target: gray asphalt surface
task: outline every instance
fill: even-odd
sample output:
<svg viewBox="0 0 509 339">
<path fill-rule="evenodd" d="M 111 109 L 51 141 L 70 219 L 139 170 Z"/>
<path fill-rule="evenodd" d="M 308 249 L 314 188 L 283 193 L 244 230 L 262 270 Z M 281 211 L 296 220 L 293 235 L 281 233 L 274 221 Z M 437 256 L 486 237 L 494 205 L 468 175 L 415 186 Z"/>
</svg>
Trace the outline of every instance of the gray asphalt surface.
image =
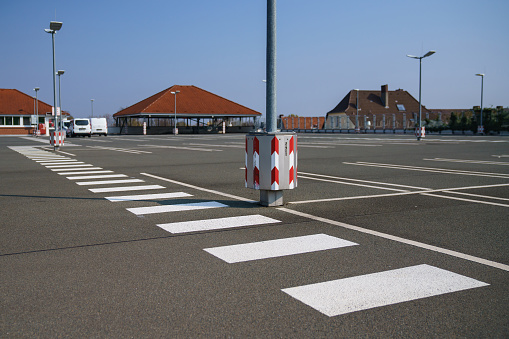
<svg viewBox="0 0 509 339">
<path fill-rule="evenodd" d="M 509 188 L 509 137 L 430 136 L 419 142 L 409 135 L 328 135 L 298 134 L 298 188 L 284 193 L 284 208 L 266 208 L 243 200 L 259 200 L 259 192 L 244 187 L 244 135 L 115 136 L 69 139 L 59 152 L 34 138 L 0 137 L 0 288 L 0 338 L 37 337 L 131 337 L 135 338 L 176 337 L 416 337 L 509 337 Z M 282 291 L 288 288 L 367 275 L 426 264 L 488 285 L 329 316 Z M 229 264 L 203 249 L 311 235 L 324 234 L 359 244 L 353 246 Z M 95 180 L 142 179 L 144 183 L 80 185 L 75 183 L 94 180 L 70 179 L 26 156 L 30 150 L 43 150 L 128 177 Z M 158 224 L 258 214 L 275 219 L 278 223 L 176 234 L 165 231 Z M 214 201 L 222 203 L 224 208 L 137 215 L 126 209 Z M 159 200 L 111 202 L 105 196 L 183 192 L 193 196 Z M 164 190 L 94 193 L 89 189 L 140 185 L 162 185 Z"/>
</svg>

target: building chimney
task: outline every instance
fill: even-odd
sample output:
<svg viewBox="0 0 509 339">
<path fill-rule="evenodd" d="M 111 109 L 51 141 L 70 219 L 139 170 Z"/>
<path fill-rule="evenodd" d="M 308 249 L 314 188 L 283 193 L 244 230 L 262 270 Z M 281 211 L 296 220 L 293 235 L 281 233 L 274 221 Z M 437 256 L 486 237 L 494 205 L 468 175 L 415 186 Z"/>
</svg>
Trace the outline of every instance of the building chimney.
<svg viewBox="0 0 509 339">
<path fill-rule="evenodd" d="M 389 99 L 388 84 L 386 84 L 381 86 L 381 99 L 382 103 L 385 108 L 389 108 Z"/>
</svg>

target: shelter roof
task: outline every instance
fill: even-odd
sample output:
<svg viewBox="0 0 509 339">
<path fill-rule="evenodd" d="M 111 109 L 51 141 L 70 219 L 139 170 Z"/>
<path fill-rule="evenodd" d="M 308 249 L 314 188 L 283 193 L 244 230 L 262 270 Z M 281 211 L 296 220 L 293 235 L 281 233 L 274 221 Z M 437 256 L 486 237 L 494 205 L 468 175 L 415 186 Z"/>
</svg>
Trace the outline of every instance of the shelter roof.
<svg viewBox="0 0 509 339">
<path fill-rule="evenodd" d="M 175 96 L 177 101 L 176 106 L 176 115 L 182 117 L 224 116 L 241 117 L 252 117 L 261 116 L 261 113 L 253 110 L 229 100 L 195 86 L 190 86 L 174 85 L 114 114 L 113 117 L 140 116 L 152 115 L 159 116 L 173 116 L 175 113 Z M 177 95 L 170 93 L 180 91 Z"/>
<path fill-rule="evenodd" d="M 26 94 L 16 89 L 0 89 L 0 115 L 33 115 L 37 113 L 34 110 L 34 97 Z M 38 110 L 40 115 L 44 115 L 48 112 L 52 112 L 52 106 L 38 99 Z"/>
</svg>

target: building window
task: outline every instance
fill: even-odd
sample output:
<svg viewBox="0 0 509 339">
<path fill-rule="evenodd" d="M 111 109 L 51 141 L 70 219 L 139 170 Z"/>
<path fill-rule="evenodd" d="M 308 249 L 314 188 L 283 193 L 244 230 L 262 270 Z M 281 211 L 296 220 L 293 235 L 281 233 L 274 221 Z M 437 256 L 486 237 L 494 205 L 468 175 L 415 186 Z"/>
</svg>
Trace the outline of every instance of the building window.
<svg viewBox="0 0 509 339">
<path fill-rule="evenodd" d="M 12 118 L 14 117 L 5 117 L 5 125 L 8 125 L 9 126 L 13 124 Z"/>
<path fill-rule="evenodd" d="M 13 117 L 13 125 L 18 126 L 20 125 L 20 117 Z"/>
<path fill-rule="evenodd" d="M 0 125 L 4 125 L 5 124 L 5 120 L 3 116 L 1 116 L 0 119 Z"/>
<path fill-rule="evenodd" d="M 23 125 L 28 126 L 32 125 L 31 124 L 31 118 L 29 117 L 23 117 Z"/>
<path fill-rule="evenodd" d="M 45 117 L 39 117 L 39 123 L 40 123 L 44 124 L 45 122 Z"/>
<path fill-rule="evenodd" d="M 398 111 L 406 111 L 405 106 L 402 104 L 397 104 L 397 107 Z"/>
</svg>

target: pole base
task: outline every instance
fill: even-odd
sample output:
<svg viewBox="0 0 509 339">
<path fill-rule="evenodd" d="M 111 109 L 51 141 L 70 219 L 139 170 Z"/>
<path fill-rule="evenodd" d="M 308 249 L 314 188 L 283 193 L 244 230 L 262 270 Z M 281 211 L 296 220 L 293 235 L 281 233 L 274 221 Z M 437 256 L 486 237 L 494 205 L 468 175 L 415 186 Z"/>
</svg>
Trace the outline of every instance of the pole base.
<svg viewBox="0 0 509 339">
<path fill-rule="evenodd" d="M 283 191 L 281 190 L 277 191 L 265 190 L 260 190 L 260 203 L 262 206 L 269 207 L 282 206 L 283 204 Z"/>
</svg>

